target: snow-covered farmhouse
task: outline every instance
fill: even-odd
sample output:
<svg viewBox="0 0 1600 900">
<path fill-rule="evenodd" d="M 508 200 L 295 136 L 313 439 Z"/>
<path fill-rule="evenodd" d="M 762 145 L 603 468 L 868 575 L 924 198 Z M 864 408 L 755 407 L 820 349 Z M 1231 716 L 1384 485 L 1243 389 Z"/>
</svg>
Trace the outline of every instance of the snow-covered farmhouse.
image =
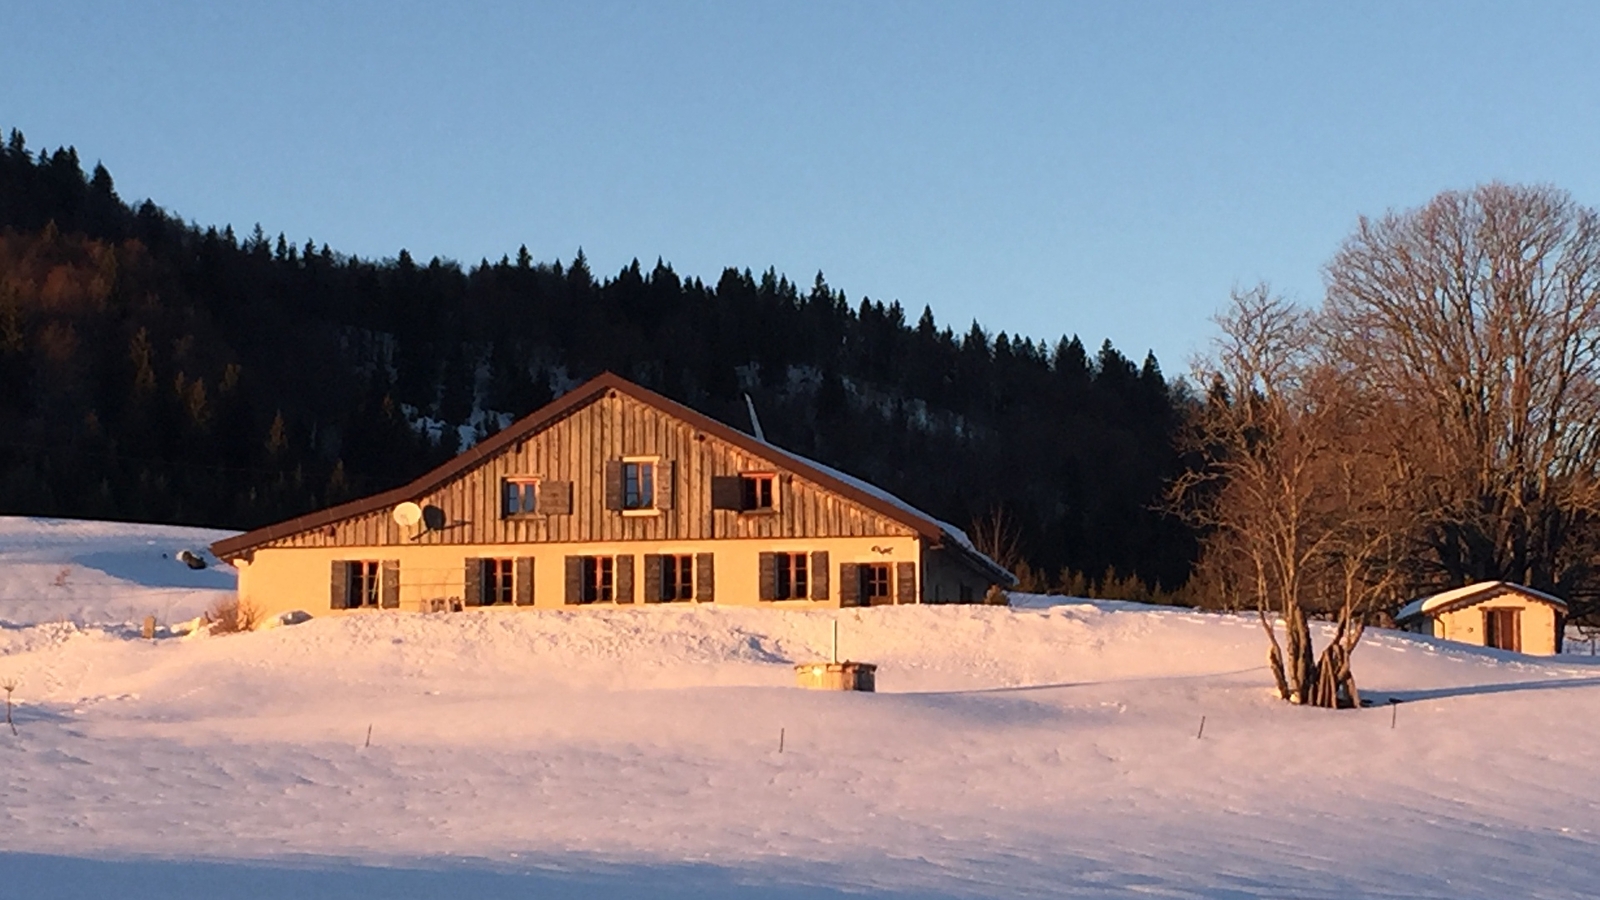
<svg viewBox="0 0 1600 900">
<path fill-rule="evenodd" d="M 239 570 L 238 595 L 263 613 L 377 610 L 449 611 L 469 607 L 558 607 L 591 604 L 698 602 L 785 607 L 978 602 L 991 585 L 1013 583 L 1012 575 L 975 549 L 965 534 L 867 483 L 772 446 L 608 372 L 588 382 L 407 485 L 217 542 L 211 550 Z"/>
<path fill-rule="evenodd" d="M 1559 654 L 1568 606 L 1562 599 L 1531 588 L 1503 581 L 1477 583 L 1416 599 L 1402 608 L 1396 616 L 1396 624 L 1407 630 L 1467 643 L 1537 655 Z"/>
</svg>

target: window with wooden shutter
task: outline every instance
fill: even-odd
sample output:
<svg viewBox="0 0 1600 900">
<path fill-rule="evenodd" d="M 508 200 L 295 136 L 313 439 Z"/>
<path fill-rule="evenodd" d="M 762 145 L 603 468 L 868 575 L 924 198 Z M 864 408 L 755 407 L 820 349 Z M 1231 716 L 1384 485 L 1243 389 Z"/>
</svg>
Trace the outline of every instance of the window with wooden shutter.
<svg viewBox="0 0 1600 900">
<path fill-rule="evenodd" d="M 896 581 L 895 590 L 896 604 L 914 604 L 918 602 L 916 564 L 912 562 L 901 562 L 896 564 Z"/>
<path fill-rule="evenodd" d="M 465 606 L 480 606 L 483 598 L 483 560 L 479 558 L 465 558 L 464 563 L 464 581 L 463 602 Z"/>
<path fill-rule="evenodd" d="M 330 608 L 336 610 L 349 608 L 350 591 L 349 562 L 339 560 L 332 563 Z"/>
<path fill-rule="evenodd" d="M 816 551 L 811 554 L 811 599 L 816 600 L 828 600 L 830 591 L 830 570 L 829 553 L 825 551 Z"/>
<path fill-rule="evenodd" d="M 604 487 L 604 505 L 607 510 L 614 511 L 620 511 L 624 509 L 623 487 L 623 462 L 619 459 L 606 461 L 604 473 L 605 482 Z"/>
<path fill-rule="evenodd" d="M 584 580 L 585 568 L 585 556 L 566 556 L 564 562 L 564 580 L 565 584 L 564 601 L 565 605 L 576 605 L 584 602 L 585 584 Z"/>
<path fill-rule="evenodd" d="M 540 511 L 538 502 L 539 490 L 539 480 L 531 477 L 510 477 L 502 480 L 501 513 L 503 517 L 513 517 L 533 514 Z"/>
<path fill-rule="evenodd" d="M 777 598 L 777 554 L 769 552 L 761 552 L 759 556 L 759 599 L 763 601 L 770 601 Z"/>
<path fill-rule="evenodd" d="M 839 569 L 840 573 L 839 597 L 841 606 L 852 607 L 861 605 L 860 589 L 861 583 L 859 565 L 855 563 L 842 563 Z"/>
<path fill-rule="evenodd" d="M 644 578 L 644 588 L 643 601 L 649 603 L 655 603 L 669 598 L 663 589 L 663 556 L 656 554 L 647 554 L 643 556 Z"/>
<path fill-rule="evenodd" d="M 701 553 L 695 555 L 695 599 L 699 602 L 714 602 L 714 586 L 715 582 L 713 557 L 713 553 Z"/>
<path fill-rule="evenodd" d="M 345 609 L 368 608 L 379 608 L 381 599 L 380 585 L 380 561 L 345 561 Z"/>
<path fill-rule="evenodd" d="M 895 602 L 891 590 L 891 566 L 887 563 L 858 564 L 861 600 L 864 605 L 874 606 L 879 605 L 891 605 Z"/>
<path fill-rule="evenodd" d="M 741 509 L 746 512 L 770 512 L 776 509 L 776 477 L 774 473 L 745 473 L 740 476 L 741 488 Z"/>
<path fill-rule="evenodd" d="M 653 511 L 658 508 L 658 493 L 656 481 L 657 465 L 655 458 L 624 458 L 621 462 L 621 509 L 625 512 L 639 513 Z"/>
<path fill-rule="evenodd" d="M 634 566 L 634 556 L 629 553 L 615 557 L 616 578 L 615 583 L 615 602 L 622 604 L 630 604 L 634 602 L 633 586 Z"/>
<path fill-rule="evenodd" d="M 520 606 L 531 606 L 534 601 L 534 557 L 517 557 L 515 561 L 515 605 Z"/>
<path fill-rule="evenodd" d="M 571 481 L 552 481 L 546 480 L 539 483 L 537 504 L 539 513 L 546 515 L 570 515 L 573 510 L 573 486 Z"/>
<path fill-rule="evenodd" d="M 663 601 L 685 601 L 693 599 L 696 585 L 694 571 L 694 556 L 685 554 L 669 554 L 660 556 L 660 573 L 659 598 Z"/>
<path fill-rule="evenodd" d="M 399 572 L 400 566 L 399 560 L 383 560 L 381 568 L 381 607 L 387 609 L 395 609 L 399 608 L 400 584 Z"/>
<path fill-rule="evenodd" d="M 803 553 L 775 553 L 776 584 L 773 597 L 780 600 L 807 599 L 809 592 L 808 556 Z"/>
<path fill-rule="evenodd" d="M 742 479 L 738 476 L 714 476 L 711 480 L 711 491 L 712 509 L 717 510 L 738 511 L 742 510 Z"/>
</svg>

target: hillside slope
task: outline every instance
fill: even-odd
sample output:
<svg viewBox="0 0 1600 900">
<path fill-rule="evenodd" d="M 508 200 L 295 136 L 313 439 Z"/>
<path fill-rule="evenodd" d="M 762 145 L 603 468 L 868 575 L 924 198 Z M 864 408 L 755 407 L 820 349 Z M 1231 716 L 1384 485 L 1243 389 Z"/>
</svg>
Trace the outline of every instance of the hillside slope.
<svg viewBox="0 0 1600 900">
<path fill-rule="evenodd" d="M 1585 656 L 1539 661 L 1379 632 L 1357 651 L 1358 676 L 1373 695 L 1405 699 L 1393 721 L 1388 707 L 1341 713 L 1289 708 L 1268 696 L 1260 632 L 1252 620 L 1121 604 L 1036 601 L 1032 608 L 947 607 L 799 613 L 705 607 L 344 617 L 238 636 L 141 642 L 128 627 L 51 622 L 0 627 L 0 677 L 18 680 L 17 736 L 0 731 L 2 868 L 20 896 L 417 897 L 982 897 L 1586 897 L 1600 890 L 1593 873 L 1600 828 L 1594 793 L 1600 672 Z M 835 617 L 845 655 L 881 664 L 878 695 L 803 693 L 790 687 L 792 662 L 824 657 Z"/>
</svg>

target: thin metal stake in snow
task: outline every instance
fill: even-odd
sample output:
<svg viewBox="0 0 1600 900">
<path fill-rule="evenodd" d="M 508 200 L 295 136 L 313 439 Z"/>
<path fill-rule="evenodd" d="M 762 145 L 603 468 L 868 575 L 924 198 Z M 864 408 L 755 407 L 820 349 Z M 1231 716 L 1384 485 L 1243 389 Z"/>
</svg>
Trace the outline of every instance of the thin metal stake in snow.
<svg viewBox="0 0 1600 900">
<path fill-rule="evenodd" d="M 1391 730 L 1394 730 L 1396 725 L 1398 706 L 1400 702 L 1397 698 L 1390 698 L 1391 710 Z"/>
<path fill-rule="evenodd" d="M 780 739 L 778 751 L 780 754 L 784 752 L 785 736 L 785 729 L 780 727 Z"/>
<path fill-rule="evenodd" d="M 831 662 L 835 663 L 839 663 L 838 646 L 838 623 L 835 619 L 832 624 L 832 639 Z"/>
<path fill-rule="evenodd" d="M 12 694 L 19 683 L 14 679 L 6 679 L 0 686 L 6 693 L 6 709 L 5 720 L 14 736 L 18 735 L 17 730 L 12 717 Z"/>
<path fill-rule="evenodd" d="M 1197 739 L 1202 739 L 1206 720 L 1206 716 L 1203 715 L 1201 719 L 1199 729 L 1197 733 Z"/>
<path fill-rule="evenodd" d="M 367 731 L 366 738 L 364 746 L 366 748 L 370 748 L 370 742 L 372 731 L 372 724 L 369 724 Z"/>
</svg>

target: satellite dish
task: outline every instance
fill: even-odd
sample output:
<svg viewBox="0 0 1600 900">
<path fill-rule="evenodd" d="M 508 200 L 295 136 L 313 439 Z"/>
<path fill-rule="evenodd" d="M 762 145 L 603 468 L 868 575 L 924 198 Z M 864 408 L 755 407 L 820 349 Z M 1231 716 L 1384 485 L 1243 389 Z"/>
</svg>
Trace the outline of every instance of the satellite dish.
<svg viewBox="0 0 1600 900">
<path fill-rule="evenodd" d="M 403 502 L 395 507 L 392 513 L 393 520 L 403 528 L 413 528 L 423 520 L 423 509 L 415 502 Z"/>
<path fill-rule="evenodd" d="M 444 529 L 447 524 L 447 518 L 443 509 L 433 505 L 429 505 L 422 508 L 422 522 L 426 529 L 435 531 Z"/>
</svg>

